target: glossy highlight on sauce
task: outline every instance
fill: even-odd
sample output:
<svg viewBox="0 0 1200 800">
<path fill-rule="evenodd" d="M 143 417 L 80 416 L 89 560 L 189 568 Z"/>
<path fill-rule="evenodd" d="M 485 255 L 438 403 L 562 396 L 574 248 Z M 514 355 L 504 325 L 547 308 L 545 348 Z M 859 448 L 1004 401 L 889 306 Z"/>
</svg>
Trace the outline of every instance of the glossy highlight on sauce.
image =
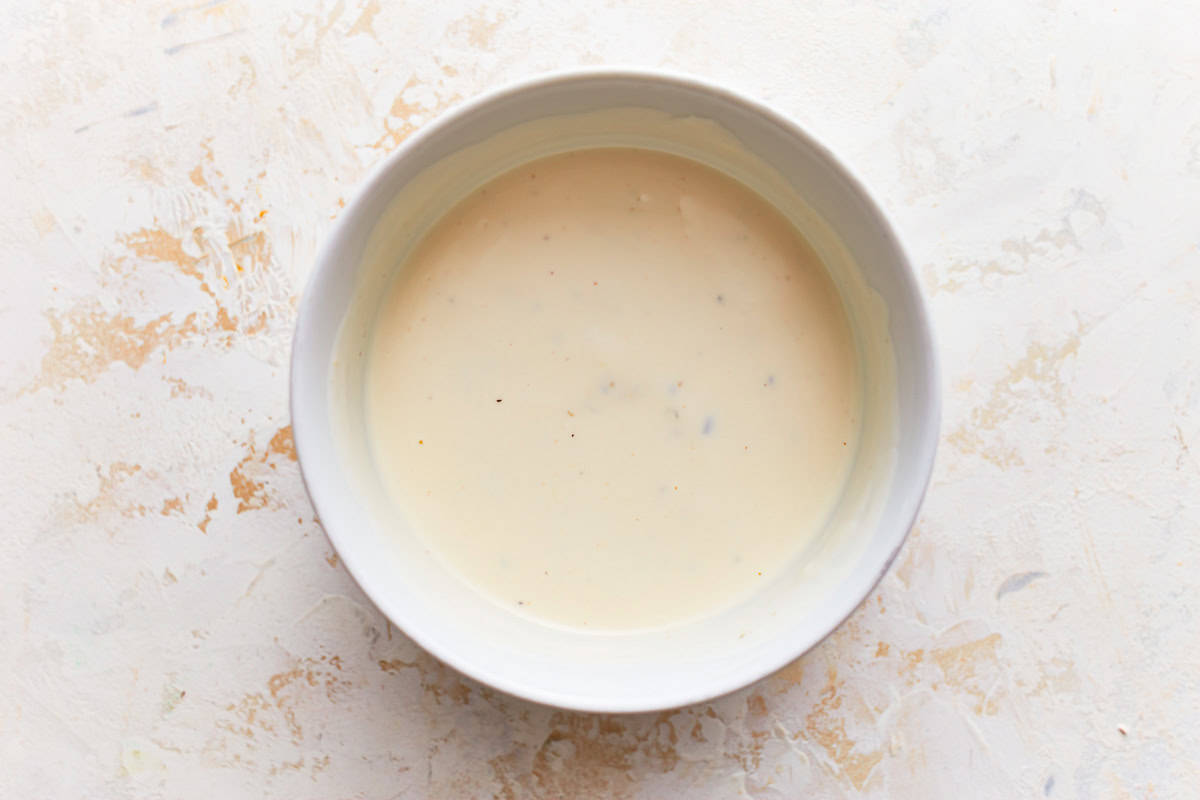
<svg viewBox="0 0 1200 800">
<path fill-rule="evenodd" d="M 668 625 L 717 610 L 775 576 L 817 536 L 840 493 L 856 450 L 860 397 L 854 341 L 840 297 L 816 254 L 781 214 L 743 185 L 698 162 L 650 150 L 604 147 L 550 156 L 506 173 L 473 192 L 442 218 L 406 259 L 382 303 L 366 358 L 366 420 L 377 471 L 396 508 L 445 562 L 495 601 L 538 619 L 588 630 L 624 630 Z"/>
</svg>

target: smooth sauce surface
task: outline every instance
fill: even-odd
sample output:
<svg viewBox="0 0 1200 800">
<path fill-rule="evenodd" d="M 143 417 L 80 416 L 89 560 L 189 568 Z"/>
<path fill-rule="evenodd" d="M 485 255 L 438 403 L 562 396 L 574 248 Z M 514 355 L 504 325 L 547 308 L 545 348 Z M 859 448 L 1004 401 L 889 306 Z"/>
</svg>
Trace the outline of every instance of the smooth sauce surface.
<svg viewBox="0 0 1200 800">
<path fill-rule="evenodd" d="M 816 255 L 789 223 L 761 198 L 726 176 L 690 160 L 643 149 L 595 149 L 544 158 L 500 177 L 473 193 L 441 219 L 406 261 L 381 308 L 368 352 L 366 398 L 368 432 L 383 485 L 432 550 L 497 602 L 545 620 L 594 631 L 666 625 L 717 609 L 773 576 L 819 532 L 849 470 L 856 444 L 859 395 L 853 339 L 839 296 Z"/>
</svg>

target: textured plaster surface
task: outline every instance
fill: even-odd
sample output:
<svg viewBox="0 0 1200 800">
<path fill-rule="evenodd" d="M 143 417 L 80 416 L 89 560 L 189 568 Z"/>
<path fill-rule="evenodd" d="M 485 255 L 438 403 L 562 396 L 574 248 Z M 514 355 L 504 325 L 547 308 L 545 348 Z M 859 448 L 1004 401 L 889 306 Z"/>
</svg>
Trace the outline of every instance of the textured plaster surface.
<svg viewBox="0 0 1200 800">
<path fill-rule="evenodd" d="M 7 2 L 0 37 L 0 401 L 0 796 L 17 797 L 555 798 L 1046 797 L 1056 798 L 1195 797 L 1200 788 L 1200 249 L 1200 8 L 1194 3 L 1008 2 L 437 2 Z M 855 167 L 894 217 L 909 245 L 938 330 L 945 396 L 944 434 L 929 495 L 912 537 L 879 587 L 832 638 L 775 676 L 715 702 L 650 716 L 616 717 L 561 712 L 504 696 L 446 669 L 390 625 L 353 584 L 319 528 L 300 482 L 287 411 L 287 359 L 297 300 L 319 242 L 367 170 L 441 110 L 492 86 L 554 67 L 620 62 L 694 72 L 740 88 L 790 113 Z"/>
</svg>

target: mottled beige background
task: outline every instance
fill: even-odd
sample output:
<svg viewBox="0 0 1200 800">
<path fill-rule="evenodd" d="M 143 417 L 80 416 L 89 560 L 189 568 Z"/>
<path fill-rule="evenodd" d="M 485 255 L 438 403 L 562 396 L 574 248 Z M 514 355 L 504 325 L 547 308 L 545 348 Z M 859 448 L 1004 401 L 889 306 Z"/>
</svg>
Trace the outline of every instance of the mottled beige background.
<svg viewBox="0 0 1200 800">
<path fill-rule="evenodd" d="M 693 2 L 385 2 L 381 0 L 56 3 L 18 0 L 0 15 L 0 500 L 0 795 L 7 797 L 161 797 L 408 798 L 1195 797 L 1200 791 L 1200 631 L 1196 607 L 1200 525 L 1200 6 L 1183 2 Z M 880 588 L 832 638 L 778 675 L 713 703 L 645 717 L 607 717 L 558 712 L 497 694 L 442 667 L 389 625 L 351 582 L 314 520 L 300 482 L 288 424 L 286 366 L 295 305 L 319 240 L 364 172 L 439 111 L 490 86 L 552 67 L 613 62 L 659 65 L 706 75 L 771 101 L 829 143 L 863 175 L 904 230 L 939 328 L 947 406 L 939 462 L 919 525 Z"/>
</svg>

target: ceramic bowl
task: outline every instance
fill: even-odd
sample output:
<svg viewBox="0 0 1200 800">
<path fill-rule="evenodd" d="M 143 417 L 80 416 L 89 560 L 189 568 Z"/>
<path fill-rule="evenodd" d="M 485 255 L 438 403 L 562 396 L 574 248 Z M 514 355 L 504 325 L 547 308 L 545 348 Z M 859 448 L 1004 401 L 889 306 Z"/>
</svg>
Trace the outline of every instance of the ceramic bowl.
<svg viewBox="0 0 1200 800">
<path fill-rule="evenodd" d="M 493 91 L 452 110 L 413 134 L 364 181 L 326 238 L 300 305 L 291 365 L 291 417 L 303 478 L 322 525 L 350 573 L 390 621 L 433 655 L 467 675 L 513 695 L 552 705 L 590 711 L 631 712 L 677 707 L 731 692 L 776 671 L 820 642 L 865 599 L 895 557 L 915 519 L 933 466 L 940 414 L 937 371 L 929 321 L 908 257 L 887 218 L 850 170 L 795 123 L 752 99 L 692 78 L 656 72 L 605 69 L 552 74 Z M 652 147 L 701 160 L 749 184 L 787 215 L 819 252 L 842 295 L 858 346 L 864 393 L 861 444 L 843 496 L 818 541 L 753 596 L 707 617 L 652 631 L 586 632 L 537 622 L 489 600 L 441 562 L 385 496 L 374 468 L 363 420 L 363 356 L 379 300 L 407 251 L 437 217 L 478 184 L 515 165 L 552 152 L 603 144 Z"/>
</svg>

